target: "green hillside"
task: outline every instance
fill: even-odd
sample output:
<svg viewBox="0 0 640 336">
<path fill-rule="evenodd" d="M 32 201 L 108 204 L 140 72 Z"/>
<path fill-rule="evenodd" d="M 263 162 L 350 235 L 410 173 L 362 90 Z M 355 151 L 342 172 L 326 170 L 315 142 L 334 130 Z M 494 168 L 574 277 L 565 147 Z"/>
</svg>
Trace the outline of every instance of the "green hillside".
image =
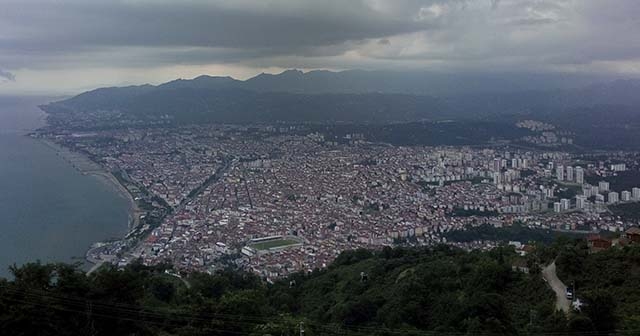
<svg viewBox="0 0 640 336">
<path fill-rule="evenodd" d="M 554 313 L 554 295 L 539 275 L 539 268 L 534 265 L 535 255 L 522 260 L 512 249 L 504 247 L 488 252 L 468 252 L 443 246 L 430 249 L 386 249 L 375 253 L 363 250 L 344 252 L 328 269 L 297 275 L 271 285 L 250 274 L 228 270 L 213 274 L 193 274 L 183 279 L 165 272 L 166 266 L 148 267 L 135 264 L 120 270 L 106 266 L 89 276 L 69 265 L 34 263 L 12 269 L 15 280 L 0 280 L 0 330 L 9 335 L 299 335 L 302 326 L 305 335 L 508 335 L 560 334 L 590 331 L 604 325 L 614 330 L 626 325 L 617 323 L 630 315 L 616 309 L 611 325 L 599 320 L 598 315 L 573 314 L 569 320 L 561 313 Z M 639 247 L 619 256 L 637 267 Z M 531 265 L 531 274 L 511 270 L 514 264 L 522 266 Z M 585 255 L 592 263 L 611 262 L 592 255 Z M 560 249 L 557 245 L 539 253 L 545 255 Z M 627 294 L 640 292 L 637 286 L 627 289 Z"/>
</svg>

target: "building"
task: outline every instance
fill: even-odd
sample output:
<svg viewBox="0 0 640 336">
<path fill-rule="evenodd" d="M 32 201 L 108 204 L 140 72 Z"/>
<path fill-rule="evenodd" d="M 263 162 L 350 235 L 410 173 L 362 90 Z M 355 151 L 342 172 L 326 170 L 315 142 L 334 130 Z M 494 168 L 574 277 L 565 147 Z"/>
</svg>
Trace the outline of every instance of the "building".
<svg viewBox="0 0 640 336">
<path fill-rule="evenodd" d="M 631 192 L 627 191 L 622 191 L 621 194 L 621 201 L 627 202 L 631 200 Z"/>
<path fill-rule="evenodd" d="M 566 171 L 566 180 L 569 181 L 573 181 L 574 179 L 574 170 L 572 166 L 567 166 Z"/>
<path fill-rule="evenodd" d="M 575 182 L 581 184 L 585 183 L 584 182 L 584 171 L 582 167 L 579 166 L 575 168 Z"/>
<path fill-rule="evenodd" d="M 626 165 L 623 163 L 619 164 L 612 164 L 610 167 L 612 171 L 625 171 L 626 169 Z"/>
<path fill-rule="evenodd" d="M 562 181 L 564 180 L 564 166 L 560 165 L 559 164 L 556 168 L 556 176 L 557 180 Z"/>
<path fill-rule="evenodd" d="M 632 198 L 637 201 L 640 200 L 640 188 L 635 187 L 633 188 L 632 189 Z"/>
<path fill-rule="evenodd" d="M 501 164 L 501 159 L 499 158 L 495 158 L 493 164 L 493 171 L 498 172 L 500 171 L 502 167 Z"/>
<path fill-rule="evenodd" d="M 608 239 L 606 239 L 598 235 L 594 235 L 587 238 L 589 250 L 593 253 L 596 252 L 610 248 L 612 245 L 612 241 Z"/>
<path fill-rule="evenodd" d="M 576 196 L 576 208 L 579 209 L 584 209 L 586 204 L 586 199 L 588 199 L 584 196 L 582 196 L 578 195 L 580 196 Z"/>
<path fill-rule="evenodd" d="M 609 186 L 610 188 L 609 182 L 604 181 L 600 181 L 598 185 L 599 192 L 604 193 L 602 192 L 609 191 Z"/>
<path fill-rule="evenodd" d="M 554 202 L 554 212 L 556 213 L 560 213 L 562 210 L 561 203 L 559 202 Z"/>
<path fill-rule="evenodd" d="M 560 200 L 561 207 L 562 211 L 566 211 L 569 210 L 570 206 L 570 200 L 564 198 Z"/>
<path fill-rule="evenodd" d="M 640 243 L 640 228 L 636 227 L 632 227 L 625 231 L 626 238 L 630 241 L 636 243 Z"/>
<path fill-rule="evenodd" d="M 609 204 L 613 204 L 618 202 L 619 200 L 619 195 L 617 192 L 613 192 L 613 191 L 609 193 L 608 196 L 607 200 Z"/>
</svg>

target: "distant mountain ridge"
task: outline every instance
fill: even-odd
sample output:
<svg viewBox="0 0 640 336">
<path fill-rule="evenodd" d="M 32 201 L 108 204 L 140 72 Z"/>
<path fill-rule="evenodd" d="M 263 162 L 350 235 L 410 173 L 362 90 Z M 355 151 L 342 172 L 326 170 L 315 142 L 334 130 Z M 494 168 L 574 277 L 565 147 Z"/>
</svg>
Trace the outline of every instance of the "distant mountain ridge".
<svg viewBox="0 0 640 336">
<path fill-rule="evenodd" d="M 225 88 L 239 88 L 263 92 L 280 92 L 313 94 L 336 93 L 394 93 L 443 96 L 476 93 L 514 92 L 518 91 L 579 88 L 591 84 L 613 80 L 609 78 L 581 75 L 527 74 L 458 74 L 418 71 L 414 72 L 349 70 L 336 72 L 325 70 L 316 70 L 305 72 L 295 69 L 291 69 L 278 74 L 263 73 L 243 81 L 231 78 L 203 75 L 190 80 L 180 79 L 165 83 L 157 86 L 163 88 L 182 88 L 186 87 L 214 89 Z"/>
<path fill-rule="evenodd" d="M 564 111 L 597 106 L 640 106 L 640 80 L 620 80 L 608 82 L 593 82 L 594 78 L 583 76 L 525 75 L 506 77 L 495 75 L 448 75 L 419 72 L 409 73 L 353 70 L 340 72 L 288 70 L 276 75 L 264 74 L 242 81 L 229 77 L 200 76 L 190 80 L 178 79 L 156 86 L 150 85 L 104 88 L 86 92 L 66 100 L 52 103 L 42 108 L 48 112 L 73 112 L 118 111 L 142 118 L 155 118 L 159 116 L 169 116 L 179 123 L 200 122 L 328 122 L 369 122 L 376 123 L 465 118 L 480 119 L 508 115 L 553 115 Z"/>
</svg>

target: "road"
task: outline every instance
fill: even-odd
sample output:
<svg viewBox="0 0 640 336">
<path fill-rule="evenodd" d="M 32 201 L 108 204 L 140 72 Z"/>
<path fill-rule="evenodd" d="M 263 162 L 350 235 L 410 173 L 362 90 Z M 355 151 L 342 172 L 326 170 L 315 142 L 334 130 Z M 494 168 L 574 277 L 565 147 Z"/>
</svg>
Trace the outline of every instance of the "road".
<svg viewBox="0 0 640 336">
<path fill-rule="evenodd" d="M 566 313 L 570 311 L 571 302 L 566 297 L 566 287 L 564 283 L 557 277 L 556 270 L 556 265 L 554 261 L 542 270 L 542 276 L 552 288 L 556 295 L 556 310 L 561 310 Z"/>
</svg>

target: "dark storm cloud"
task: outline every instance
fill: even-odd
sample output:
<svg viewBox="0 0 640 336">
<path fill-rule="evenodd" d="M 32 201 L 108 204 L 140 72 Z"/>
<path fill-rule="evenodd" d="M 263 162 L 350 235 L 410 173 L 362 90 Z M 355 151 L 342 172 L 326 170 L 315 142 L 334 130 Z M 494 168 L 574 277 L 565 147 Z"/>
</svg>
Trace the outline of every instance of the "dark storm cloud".
<svg viewBox="0 0 640 336">
<path fill-rule="evenodd" d="M 323 1 L 302 3 L 294 1 L 235 1 L 210 3 L 189 1 L 171 2 L 132 1 L 104 2 L 85 1 L 37 2 L 27 0 L 6 4 L 0 15 L 0 22 L 14 33 L 7 36 L 0 35 L 0 48 L 28 53 L 56 51 L 88 47 L 122 46 L 173 47 L 207 47 L 245 49 L 264 49 L 268 54 L 278 49 L 282 52 L 310 47 L 340 44 L 346 41 L 381 37 L 428 29 L 429 22 L 418 22 L 378 12 L 360 1 Z"/>
<path fill-rule="evenodd" d="M 104 62 L 112 51 L 116 59 L 131 65 L 138 62 L 133 56 L 142 56 L 148 64 L 195 64 L 235 62 L 263 57 L 286 56 L 315 57 L 341 55 L 350 50 L 357 50 L 368 40 L 376 40 L 381 48 L 401 47 L 391 37 L 421 32 L 428 35 L 415 41 L 431 46 L 425 52 L 409 54 L 360 52 L 367 57 L 409 59 L 422 58 L 440 60 L 451 56 L 458 58 L 504 56 L 507 48 L 522 45 L 538 47 L 545 44 L 550 46 L 579 45 L 579 50 L 589 56 L 591 49 L 599 49 L 625 22 L 633 28 L 638 28 L 638 22 L 631 13 L 640 8 L 636 0 L 613 0 L 605 2 L 590 0 L 571 1 L 567 0 L 353 0 L 298 1 L 294 0 L 174 1 L 125 0 L 117 1 L 88 1 L 82 0 L 48 1 L 19 0 L 6 2 L 0 12 L 0 38 L 0 64 L 9 64 L 10 68 L 30 66 L 46 66 L 47 62 L 73 59 L 77 63 L 84 54 L 86 62 Z M 625 53 L 638 57 L 630 42 L 606 50 L 611 59 Z M 585 40 L 592 34 L 582 34 L 582 25 L 597 22 L 598 40 Z M 565 24 L 564 31 L 575 36 L 566 40 L 545 28 Z M 539 36 L 525 36 L 524 42 L 516 33 L 527 28 L 539 27 Z M 139 48 L 149 48 L 143 54 Z"/>
<path fill-rule="evenodd" d="M 103 0 L 0 0 L 0 67 L 20 77 L 12 87 L 28 86 L 27 81 L 47 83 L 70 69 L 76 76 L 68 79 L 90 87 L 91 75 L 117 72 L 131 81 L 169 79 L 189 67 L 190 71 L 201 71 L 209 66 L 223 73 L 232 68 L 242 75 L 285 68 L 447 69 L 457 71 L 492 69 L 527 71 L 608 71 L 640 73 L 640 0 L 305 0 Z M 85 72 L 87 77 L 75 78 Z"/>
</svg>

